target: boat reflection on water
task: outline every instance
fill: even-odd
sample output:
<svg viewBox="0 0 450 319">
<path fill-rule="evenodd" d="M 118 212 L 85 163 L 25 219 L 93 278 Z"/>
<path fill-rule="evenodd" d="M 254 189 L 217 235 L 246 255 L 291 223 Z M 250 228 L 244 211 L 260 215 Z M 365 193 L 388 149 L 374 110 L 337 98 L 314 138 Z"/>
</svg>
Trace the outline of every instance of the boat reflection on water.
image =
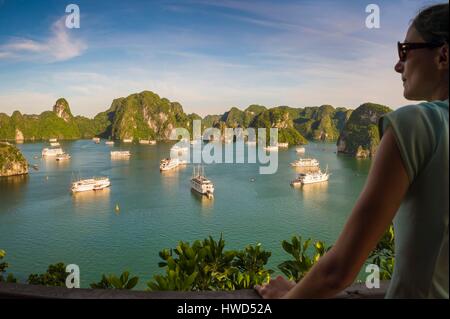
<svg viewBox="0 0 450 319">
<path fill-rule="evenodd" d="M 180 185 L 180 167 L 171 170 L 165 171 L 161 171 L 160 176 L 159 174 L 160 178 L 161 186 L 165 194 L 169 196 L 177 196 L 177 192 L 179 191 Z"/>
<path fill-rule="evenodd" d="M 77 204 L 78 205 L 92 204 L 93 207 L 97 207 L 97 205 L 107 203 L 109 203 L 110 195 L 111 191 L 110 188 L 104 188 L 104 189 L 96 191 L 77 192 L 73 193 L 72 194 L 72 198 L 76 208 Z"/>
<path fill-rule="evenodd" d="M 208 197 L 201 194 L 191 188 L 191 195 L 198 204 L 199 202 L 201 209 L 202 213 L 208 213 L 212 212 L 213 205 L 214 201 L 214 197 L 212 198 L 208 198 Z"/>
<path fill-rule="evenodd" d="M 321 183 L 317 183 L 302 185 L 299 189 L 302 193 L 304 201 L 305 200 L 320 199 L 324 197 L 328 196 L 328 182 L 322 182 Z"/>
</svg>

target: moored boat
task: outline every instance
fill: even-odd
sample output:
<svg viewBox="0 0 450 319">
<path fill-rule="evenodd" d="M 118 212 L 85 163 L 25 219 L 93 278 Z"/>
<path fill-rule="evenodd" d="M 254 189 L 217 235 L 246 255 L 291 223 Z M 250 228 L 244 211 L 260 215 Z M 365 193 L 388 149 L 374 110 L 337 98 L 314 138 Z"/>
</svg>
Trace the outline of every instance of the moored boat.
<svg viewBox="0 0 450 319">
<path fill-rule="evenodd" d="M 104 189 L 108 187 L 111 185 L 110 181 L 108 177 L 93 177 L 95 178 L 85 179 L 79 180 L 72 183 L 71 191 L 74 193 L 88 191 L 96 191 Z"/>
<path fill-rule="evenodd" d="M 178 166 L 187 164 L 187 161 L 178 159 L 178 158 L 167 158 L 160 161 L 160 171 L 167 171 L 173 169 L 174 169 Z"/>
<path fill-rule="evenodd" d="M 304 147 L 297 147 L 296 149 L 296 153 L 303 154 L 304 154 L 306 150 L 305 149 Z"/>
<path fill-rule="evenodd" d="M 69 154 L 65 153 L 61 154 L 58 154 L 56 157 L 56 161 L 63 161 L 68 160 L 72 157 Z"/>
<path fill-rule="evenodd" d="M 312 173 L 305 173 L 299 174 L 297 178 L 291 182 L 292 187 L 293 186 L 297 186 L 309 184 L 325 182 L 328 181 L 329 177 L 331 174 L 328 173 L 328 167 L 325 172 L 320 171 Z"/>
<path fill-rule="evenodd" d="M 62 154 L 65 152 L 60 148 L 44 148 L 42 151 L 42 156 L 45 157 L 54 157 L 58 155 Z"/>
<path fill-rule="evenodd" d="M 97 144 L 101 143 L 100 142 L 100 138 L 98 137 L 93 137 L 92 140 L 94 142 Z"/>
<path fill-rule="evenodd" d="M 206 177 L 204 173 L 204 168 L 200 167 L 196 170 L 194 166 L 193 173 L 191 180 L 191 189 L 192 189 L 199 193 L 203 195 L 206 195 L 209 199 L 213 198 L 214 190 L 214 184 L 208 179 Z"/>
<path fill-rule="evenodd" d="M 290 165 L 294 167 L 319 167 L 320 164 L 318 160 L 313 158 L 301 158 L 290 164 Z"/>
<path fill-rule="evenodd" d="M 111 157 L 130 157 L 131 155 L 130 151 L 111 151 L 110 154 L 111 152 Z"/>
</svg>

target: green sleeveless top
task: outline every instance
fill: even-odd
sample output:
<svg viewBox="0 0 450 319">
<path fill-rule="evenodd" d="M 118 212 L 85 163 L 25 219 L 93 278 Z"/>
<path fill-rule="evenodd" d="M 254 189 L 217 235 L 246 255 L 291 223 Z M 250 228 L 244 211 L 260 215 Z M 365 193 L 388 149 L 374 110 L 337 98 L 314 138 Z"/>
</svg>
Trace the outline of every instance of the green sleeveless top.
<svg viewBox="0 0 450 319">
<path fill-rule="evenodd" d="M 385 298 L 449 298 L 449 145 L 448 100 L 422 103 L 403 107 L 382 117 L 379 122 L 380 136 L 388 127 L 392 128 L 410 183 L 407 193 L 394 219 L 395 241 L 395 263 L 393 276 Z"/>
</svg>

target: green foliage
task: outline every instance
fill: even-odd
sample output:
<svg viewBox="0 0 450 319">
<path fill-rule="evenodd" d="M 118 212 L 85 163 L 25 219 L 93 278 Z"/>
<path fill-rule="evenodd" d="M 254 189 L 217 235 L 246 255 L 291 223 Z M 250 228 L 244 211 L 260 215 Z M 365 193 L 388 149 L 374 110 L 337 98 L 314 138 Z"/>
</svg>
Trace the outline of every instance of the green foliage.
<svg viewBox="0 0 450 319">
<path fill-rule="evenodd" d="M 316 140 L 333 141 L 338 139 L 341 130 L 342 130 L 347 119 L 346 114 L 347 110 L 344 108 L 334 108 L 330 105 L 325 105 L 318 107 L 309 107 L 302 109 L 294 120 L 294 126 L 302 135 L 309 139 Z"/>
<path fill-rule="evenodd" d="M 65 283 L 66 279 L 69 274 L 66 270 L 66 265 L 63 263 L 59 263 L 55 264 L 52 264 L 48 266 L 46 273 L 40 274 L 30 274 L 28 278 L 28 283 L 34 285 L 54 286 L 58 286 L 65 287 Z"/>
<path fill-rule="evenodd" d="M 117 139 L 131 138 L 135 140 L 142 139 L 152 139 L 167 140 L 173 128 L 186 128 L 192 136 L 192 121 L 201 117 L 196 114 L 185 114 L 179 102 L 172 102 L 148 90 L 113 100 L 109 110 L 97 114 L 92 120 L 82 116 L 73 117 L 66 99 L 59 99 L 55 104 L 53 111 L 44 112 L 39 115 L 23 115 L 16 111 L 10 118 L 5 114 L 0 114 L 0 139 L 14 140 L 17 129 L 23 133 L 25 140 L 44 140 L 50 138 L 69 139 L 90 138 L 94 136 Z M 243 111 L 235 107 L 221 115 L 208 115 L 202 121 L 202 129 L 209 127 L 219 128 L 223 132 L 225 128 L 273 128 L 278 128 L 280 132 L 279 142 L 286 142 L 290 144 L 306 144 L 308 139 L 330 141 L 337 140 L 342 132 L 350 136 L 349 149 L 354 152 L 360 145 L 363 149 L 374 150 L 379 140 L 372 128 L 367 128 L 368 124 L 358 123 L 363 118 L 372 118 L 361 116 L 361 111 L 353 111 L 343 108 L 335 108 L 330 105 L 324 105 L 317 107 L 293 108 L 288 106 L 280 106 L 269 109 L 263 106 L 254 104 L 248 107 Z M 380 105 L 367 103 L 359 108 L 368 109 L 377 114 L 382 114 L 389 111 L 387 107 Z M 61 113 L 63 118 L 59 118 L 57 113 Z M 352 122 L 352 116 L 358 120 Z"/>
<path fill-rule="evenodd" d="M 395 251 L 394 242 L 395 238 L 394 229 L 392 223 L 385 232 L 375 248 L 369 257 L 368 261 L 379 266 L 380 272 L 380 280 L 390 280 L 392 277 L 394 267 L 395 259 Z"/>
<path fill-rule="evenodd" d="M 260 243 L 255 246 L 248 245 L 244 250 L 237 253 L 236 258 L 232 261 L 232 266 L 237 268 L 240 271 L 234 273 L 234 289 L 246 289 L 251 288 L 255 285 L 260 285 L 270 280 L 271 270 L 267 270 L 263 267 L 267 264 L 272 253 L 262 250 Z"/>
<path fill-rule="evenodd" d="M 202 241 L 197 240 L 191 244 L 182 241 L 173 249 L 164 249 L 158 253 L 162 260 L 159 264 L 160 268 L 165 268 L 165 275 L 156 275 L 147 284 L 149 291 L 195 291 L 247 289 L 268 282 L 273 271 L 265 268 L 269 260 L 271 253 L 262 249 L 261 244 L 247 246 L 244 250 L 225 250 L 225 242 L 222 237 L 217 241 L 210 236 Z M 302 240 L 301 236 L 293 236 L 291 240 L 282 242 L 283 250 L 293 258 L 280 263 L 278 267 L 289 280 L 300 281 L 307 273 L 331 247 L 325 245 L 323 241 Z M 380 267 L 380 279 L 387 280 L 392 278 L 395 257 L 394 252 L 394 230 L 392 224 L 387 230 L 366 262 L 373 263 Z M 28 284 L 51 286 L 65 286 L 65 281 L 69 273 L 66 272 L 64 262 L 49 266 L 46 273 L 29 275 Z M 129 272 L 125 271 L 118 277 L 114 275 L 103 275 L 99 282 L 89 284 L 92 289 L 133 289 L 139 281 L 139 277 L 130 277 Z M 0 282 L 17 282 L 11 273 L 5 278 L 6 269 L 10 266 L 4 262 L 0 264 Z M 6 253 L 0 249 L 0 261 L 5 257 Z"/>
<path fill-rule="evenodd" d="M 367 153 L 373 156 L 380 142 L 380 138 L 378 130 L 378 121 L 381 116 L 393 110 L 385 106 L 371 103 L 367 103 L 362 105 L 352 112 L 339 138 L 338 143 L 343 140 L 345 143 L 345 149 L 343 152 L 351 155 L 355 155 L 359 153 Z"/>
<path fill-rule="evenodd" d="M 275 108 L 264 111 L 255 117 L 250 126 L 256 128 L 278 128 L 278 142 L 284 143 L 286 142 L 291 145 L 308 144 L 307 140 L 294 128 L 292 119 L 290 111 L 286 110 L 286 107 L 282 107 L 278 108 Z M 269 135 L 270 131 L 266 129 L 266 144 L 270 143 Z"/>
<path fill-rule="evenodd" d="M 125 271 L 118 277 L 114 275 L 102 275 L 101 281 L 97 283 L 90 283 L 90 287 L 94 289 L 123 289 L 130 290 L 134 288 L 137 284 L 140 278 L 136 276 L 130 278 L 130 275 L 128 271 Z"/>
<path fill-rule="evenodd" d="M 6 262 L 0 262 L 0 282 L 15 283 L 17 282 L 17 279 L 10 273 L 6 276 L 5 276 L 7 268 L 9 267 L 9 264 Z M 6 252 L 5 251 L 0 249 L 0 261 L 6 256 Z"/>
<path fill-rule="evenodd" d="M 15 139 L 15 129 L 14 124 L 11 119 L 10 117 L 3 113 L 0 113 L 0 140 L 11 140 Z"/>
<path fill-rule="evenodd" d="M 177 102 L 171 102 L 165 98 L 161 98 L 155 93 L 148 91 L 143 92 L 131 95 L 116 102 L 112 127 L 112 136 L 116 139 L 132 138 L 137 140 L 141 138 L 162 139 L 169 139 L 171 128 L 185 128 L 189 130 L 191 117 L 185 114 L 181 105 Z"/>
<path fill-rule="evenodd" d="M 317 241 L 313 244 L 311 250 L 311 239 L 307 239 L 302 244 L 302 238 L 299 236 L 293 236 L 290 242 L 286 240 L 282 242 L 282 246 L 285 252 L 292 256 L 294 260 L 288 260 L 281 263 L 278 267 L 288 278 L 290 280 L 298 281 L 302 279 L 315 263 L 317 263 L 320 257 L 324 255 L 331 247 L 327 248 L 323 242 Z"/>
<path fill-rule="evenodd" d="M 2 143 L 0 143 L 0 176 L 2 176 L 3 171 L 10 169 L 11 165 L 14 164 L 19 164 L 24 168 L 26 168 L 28 164 L 25 158 L 17 147 L 10 145 Z"/>
<path fill-rule="evenodd" d="M 200 290 L 232 290 L 249 287 L 268 281 L 271 271 L 264 268 L 271 254 L 270 252 L 263 251 L 259 244 L 255 247 L 249 246 L 243 251 L 225 251 L 225 242 L 221 236 L 217 242 L 211 237 L 207 238 L 202 241 L 196 241 L 191 245 L 185 242 L 180 242 L 175 249 L 164 249 L 159 254 L 163 260 L 158 266 L 166 268 L 166 275 L 155 275 L 153 280 L 147 283 L 149 290 L 175 290 L 179 291 Z"/>
</svg>

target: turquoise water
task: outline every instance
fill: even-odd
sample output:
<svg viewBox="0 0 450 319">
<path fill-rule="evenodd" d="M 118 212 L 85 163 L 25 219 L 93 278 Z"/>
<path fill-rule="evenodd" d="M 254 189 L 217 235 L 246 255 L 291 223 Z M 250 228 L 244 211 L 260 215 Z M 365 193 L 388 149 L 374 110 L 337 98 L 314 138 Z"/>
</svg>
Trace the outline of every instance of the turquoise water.
<svg viewBox="0 0 450 319">
<path fill-rule="evenodd" d="M 179 240 L 191 241 L 211 235 L 217 239 L 222 232 L 229 249 L 241 249 L 250 244 L 260 243 L 273 254 L 268 265 L 273 269 L 288 256 L 281 249 L 281 241 L 296 234 L 333 243 L 341 230 L 366 179 L 370 164 L 369 160 L 359 160 L 335 154 L 336 145 L 313 143 L 306 146 L 306 155 L 317 158 L 323 166 L 327 165 L 332 174 L 328 183 L 312 185 L 302 188 L 293 188 L 288 184 L 296 176 L 296 170 L 288 164 L 297 158 L 294 148 L 279 151 L 279 165 L 277 173 L 272 175 L 259 175 L 258 164 L 211 164 L 205 166 L 206 175 L 215 183 L 215 197 L 211 201 L 190 191 L 189 179 L 192 173 L 192 165 L 169 172 L 159 173 L 159 160 L 168 156 L 171 144 L 161 143 L 155 146 L 143 145 L 120 145 L 113 147 L 86 140 L 72 142 L 61 142 L 62 148 L 73 156 L 69 162 L 58 163 L 53 159 L 38 158 L 45 143 L 26 143 L 18 146 L 31 164 L 39 164 L 39 171 L 31 171 L 27 177 L 0 178 L 0 249 L 6 250 L 10 269 L 21 281 L 25 281 L 28 274 L 45 271 L 48 265 L 60 261 L 79 265 L 81 273 L 81 285 L 86 288 L 91 282 L 98 281 L 103 273 L 119 273 L 126 269 L 140 277 L 139 288 L 145 288 L 145 283 L 155 274 L 161 272 L 157 265 L 160 260 L 158 254 L 161 249 L 174 247 Z M 85 178 L 100 175 L 109 175 L 112 185 L 108 190 L 72 195 L 69 190 L 72 179 L 79 176 Z M 130 150 L 133 156 L 127 160 L 112 160 L 109 153 L 111 149 Z M 117 203 L 121 211 L 114 211 Z"/>
</svg>

